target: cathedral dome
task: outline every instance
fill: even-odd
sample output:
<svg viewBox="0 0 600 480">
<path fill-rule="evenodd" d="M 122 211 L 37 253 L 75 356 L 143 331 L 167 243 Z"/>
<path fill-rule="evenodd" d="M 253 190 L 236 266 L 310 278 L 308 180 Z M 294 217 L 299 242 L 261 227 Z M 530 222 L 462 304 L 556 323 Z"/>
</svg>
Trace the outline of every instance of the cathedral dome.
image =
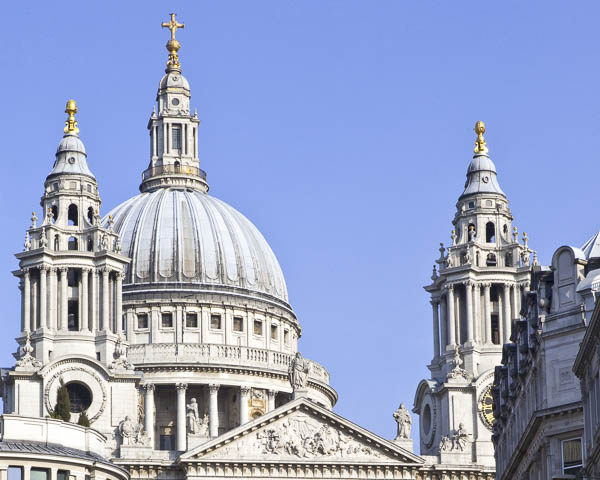
<svg viewBox="0 0 600 480">
<path fill-rule="evenodd" d="M 282 271 L 272 250 L 256 227 L 238 211 L 222 201 L 199 190 L 179 188 L 161 188 L 154 191 L 140 194 L 126 201 L 111 211 L 116 231 L 121 235 L 123 254 L 131 258 L 124 283 L 158 289 L 165 288 L 166 284 L 177 284 L 181 290 L 200 289 L 216 292 L 237 293 L 269 300 L 278 299 L 287 305 L 288 299 L 286 286 Z"/>
</svg>

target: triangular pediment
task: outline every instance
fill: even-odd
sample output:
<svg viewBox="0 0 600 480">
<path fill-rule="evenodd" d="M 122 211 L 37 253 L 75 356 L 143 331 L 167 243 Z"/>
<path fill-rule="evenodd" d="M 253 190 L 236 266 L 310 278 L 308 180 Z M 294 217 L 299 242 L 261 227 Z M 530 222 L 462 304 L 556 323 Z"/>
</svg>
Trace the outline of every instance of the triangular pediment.
<svg viewBox="0 0 600 480">
<path fill-rule="evenodd" d="M 178 461 L 183 462 L 242 460 L 248 462 L 318 462 L 386 464 L 390 463 L 420 465 L 424 460 L 394 443 L 380 437 L 306 399 L 302 398 L 291 402 L 263 416 L 218 437 L 183 454 Z"/>
</svg>

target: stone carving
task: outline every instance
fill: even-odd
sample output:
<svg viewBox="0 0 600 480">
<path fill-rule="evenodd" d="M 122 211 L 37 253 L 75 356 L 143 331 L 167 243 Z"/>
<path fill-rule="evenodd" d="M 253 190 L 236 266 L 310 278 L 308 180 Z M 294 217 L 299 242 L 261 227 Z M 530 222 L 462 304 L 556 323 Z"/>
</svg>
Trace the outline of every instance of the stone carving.
<svg viewBox="0 0 600 480">
<path fill-rule="evenodd" d="M 475 241 L 476 237 L 476 233 L 474 225 L 469 225 L 468 230 L 468 241 L 471 242 Z"/>
<path fill-rule="evenodd" d="M 48 242 L 45 228 L 43 228 L 41 233 L 40 234 L 40 245 L 42 248 L 46 248 L 48 244 Z"/>
<path fill-rule="evenodd" d="M 276 425 L 267 427 L 255 434 L 255 448 L 259 449 L 261 454 L 302 458 L 312 458 L 324 456 L 331 457 L 345 457 L 352 458 L 361 455 L 379 458 L 380 454 L 367 445 L 363 445 L 344 433 L 338 431 L 326 423 L 319 423 L 307 415 L 301 414 L 287 419 Z"/>
<path fill-rule="evenodd" d="M 447 376 L 448 379 L 456 379 L 461 377 L 465 379 L 469 379 L 468 373 L 462 368 L 463 362 L 460 356 L 459 347 L 455 347 L 454 355 L 450 363 L 451 363 L 452 367 L 450 371 Z"/>
<path fill-rule="evenodd" d="M 103 234 L 101 238 L 100 245 L 100 249 L 103 250 L 108 250 L 109 248 L 108 236 L 105 234 Z"/>
<path fill-rule="evenodd" d="M 54 219 L 54 215 L 51 208 L 48 208 L 46 214 L 46 224 L 52 224 Z"/>
<path fill-rule="evenodd" d="M 126 416 L 124 420 L 121 421 L 118 428 L 122 441 L 122 445 L 129 446 L 149 446 L 149 439 L 143 429 L 143 426 L 139 423 L 134 423 L 129 416 Z"/>
<path fill-rule="evenodd" d="M 24 244 L 24 251 L 29 251 L 31 248 L 31 242 L 29 232 L 26 232 L 26 236 Z"/>
<path fill-rule="evenodd" d="M 32 354 L 34 350 L 31 344 L 30 337 L 30 332 L 27 330 L 25 344 L 19 349 L 21 355 L 20 359 L 16 363 L 16 367 L 19 369 L 23 369 L 34 370 L 40 368 L 41 364 Z"/>
<path fill-rule="evenodd" d="M 198 406 L 196 398 L 191 398 L 190 403 L 186 405 L 186 411 L 187 429 L 188 433 L 197 434 L 199 429 L 199 423 L 200 421 L 198 411 Z"/>
<path fill-rule="evenodd" d="M 410 414 L 403 403 L 401 403 L 398 409 L 394 412 L 393 417 L 397 423 L 397 435 L 395 440 L 406 439 L 410 438 L 411 427 L 412 423 L 412 419 Z"/>
<path fill-rule="evenodd" d="M 115 244 L 114 251 L 117 253 L 121 253 L 122 251 L 122 246 L 121 242 L 120 237 L 117 237 Z"/>
<path fill-rule="evenodd" d="M 33 229 L 37 228 L 37 222 L 38 220 L 37 215 L 35 211 L 32 212 L 31 223 L 32 221 L 31 228 Z"/>
<path fill-rule="evenodd" d="M 436 265 L 433 265 L 432 275 L 431 276 L 431 280 L 434 281 L 438 278 L 437 270 L 436 269 Z"/>
<path fill-rule="evenodd" d="M 119 334 L 117 341 L 115 345 L 115 349 L 113 355 L 114 360 L 109 367 L 110 370 L 125 371 L 133 371 L 134 369 L 133 365 L 127 360 L 127 347 L 125 343 L 125 340 L 122 334 Z"/>
<path fill-rule="evenodd" d="M 297 352 L 295 357 L 291 361 L 288 371 L 290 383 L 294 391 L 306 388 L 310 371 L 310 364 L 308 360 L 303 358 L 300 352 Z"/>
<path fill-rule="evenodd" d="M 451 235 L 452 245 L 455 246 L 456 244 L 457 236 L 455 230 L 451 230 Z"/>
<path fill-rule="evenodd" d="M 443 436 L 440 442 L 439 448 L 440 452 L 459 451 L 465 451 L 467 444 L 469 440 L 469 436 L 463 423 L 461 422 L 459 425 L 458 429 L 454 431 L 451 435 L 447 436 Z"/>
</svg>

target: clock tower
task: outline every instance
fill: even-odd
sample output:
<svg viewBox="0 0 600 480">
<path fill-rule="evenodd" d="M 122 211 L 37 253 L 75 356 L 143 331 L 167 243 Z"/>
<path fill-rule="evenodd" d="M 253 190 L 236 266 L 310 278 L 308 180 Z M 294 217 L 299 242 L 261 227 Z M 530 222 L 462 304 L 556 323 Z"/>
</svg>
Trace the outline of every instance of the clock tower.
<svg viewBox="0 0 600 480">
<path fill-rule="evenodd" d="M 510 210 L 507 197 L 499 185 L 495 166 L 490 157 L 484 136 L 486 126 L 480 121 L 475 124 L 476 141 L 473 158 L 468 167 L 465 188 L 458 200 L 452 225 L 450 246 L 440 245 L 440 255 L 433 268 L 432 282 L 424 288 L 430 294 L 433 313 L 433 357 L 428 367 L 432 378 L 420 382 L 416 393 L 413 411 L 419 415 L 420 441 L 420 453 L 433 464 L 477 464 L 486 469 L 494 469 L 495 463 L 491 432 L 494 419 L 491 390 L 495 366 L 501 362 L 502 345 L 509 341 L 513 320 L 519 317 L 522 294 L 529 286 L 531 264 L 537 262 L 535 254 L 529 247 L 527 234 L 523 233 L 521 241 Z"/>
</svg>

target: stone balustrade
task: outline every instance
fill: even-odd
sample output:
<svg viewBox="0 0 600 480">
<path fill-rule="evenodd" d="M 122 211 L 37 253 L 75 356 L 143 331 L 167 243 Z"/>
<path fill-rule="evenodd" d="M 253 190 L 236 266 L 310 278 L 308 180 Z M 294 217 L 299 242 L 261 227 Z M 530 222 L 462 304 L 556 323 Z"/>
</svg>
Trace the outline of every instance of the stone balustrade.
<svg viewBox="0 0 600 480">
<path fill-rule="evenodd" d="M 216 366 L 232 366 L 264 368 L 287 374 L 289 366 L 294 355 L 286 353 L 251 347 L 214 344 L 190 344 L 157 343 L 149 344 L 130 345 L 128 352 L 128 360 L 135 365 L 163 363 L 186 364 L 198 364 Z M 316 362 L 309 360 L 311 366 L 309 380 L 329 384 L 329 374 L 325 368 Z"/>
</svg>

